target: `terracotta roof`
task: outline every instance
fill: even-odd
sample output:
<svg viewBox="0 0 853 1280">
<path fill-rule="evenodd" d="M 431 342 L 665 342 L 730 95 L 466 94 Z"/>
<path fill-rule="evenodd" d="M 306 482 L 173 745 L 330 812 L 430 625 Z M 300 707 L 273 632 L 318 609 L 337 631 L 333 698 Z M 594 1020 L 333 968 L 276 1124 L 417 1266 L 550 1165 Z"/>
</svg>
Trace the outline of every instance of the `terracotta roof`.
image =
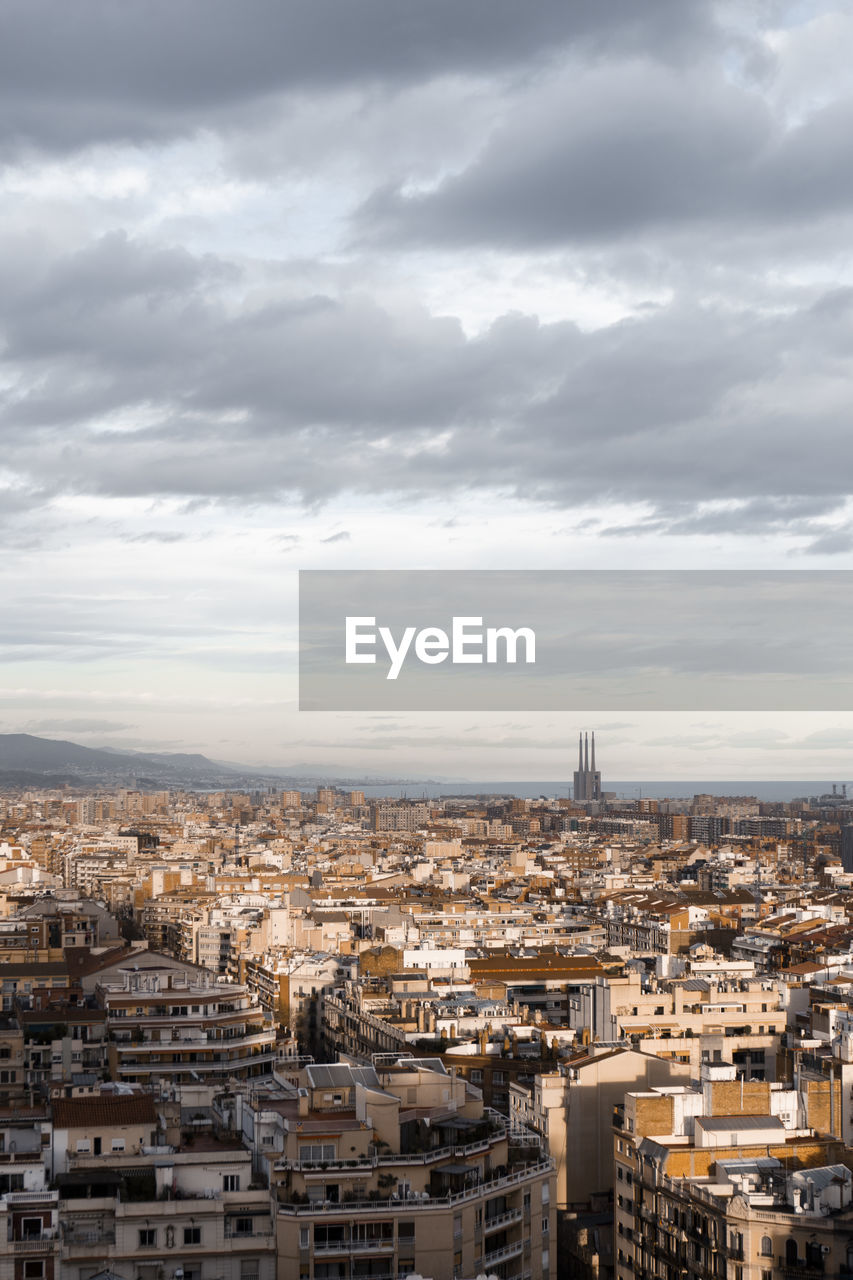
<svg viewBox="0 0 853 1280">
<path fill-rule="evenodd" d="M 122 1095 L 103 1095 L 55 1100 L 53 1104 L 53 1120 L 55 1128 L 105 1128 L 126 1125 L 156 1125 L 156 1113 L 152 1097 L 146 1094 Z"/>
</svg>

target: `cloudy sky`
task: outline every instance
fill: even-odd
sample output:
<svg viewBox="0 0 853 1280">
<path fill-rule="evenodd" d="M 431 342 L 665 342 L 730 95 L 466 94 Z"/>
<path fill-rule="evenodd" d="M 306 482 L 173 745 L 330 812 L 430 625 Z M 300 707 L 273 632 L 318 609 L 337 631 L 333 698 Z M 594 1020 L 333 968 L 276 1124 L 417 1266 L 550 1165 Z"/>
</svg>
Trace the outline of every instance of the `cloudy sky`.
<svg viewBox="0 0 853 1280">
<path fill-rule="evenodd" d="M 203 751 L 222 759 L 490 778 L 559 777 L 570 768 L 578 724 L 573 716 L 338 717 L 296 712 L 296 571 L 300 568 L 853 568 L 853 165 L 853 4 L 848 0 L 486 0 L 74 0 L 4 0 L 0 8 L 0 592 L 0 728 L 112 745 Z M 843 713 L 600 717 L 600 763 L 616 777 L 852 777 L 853 715 Z"/>
</svg>

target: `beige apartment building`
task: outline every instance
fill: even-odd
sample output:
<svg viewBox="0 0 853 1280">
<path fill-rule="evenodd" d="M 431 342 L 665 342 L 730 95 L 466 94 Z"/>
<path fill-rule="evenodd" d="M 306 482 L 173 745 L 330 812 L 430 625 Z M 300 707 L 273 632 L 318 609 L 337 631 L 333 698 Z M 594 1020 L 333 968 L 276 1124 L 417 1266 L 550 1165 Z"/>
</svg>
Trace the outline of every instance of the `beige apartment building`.
<svg viewBox="0 0 853 1280">
<path fill-rule="evenodd" d="M 594 1196 L 609 1193 L 613 1186 L 612 1112 L 628 1090 L 687 1083 L 690 1075 L 688 1067 L 631 1049 L 590 1046 L 586 1054 L 569 1060 L 551 1073 L 537 1074 L 531 1086 L 517 1083 L 510 1086 L 510 1105 L 513 1124 L 534 1128 L 543 1138 L 556 1167 L 556 1210 L 579 1209 L 587 1207 Z"/>
<path fill-rule="evenodd" d="M 796 1088 L 766 1082 L 737 1080 L 733 1066 L 705 1064 L 700 1086 L 661 1088 L 627 1093 L 614 1118 L 614 1240 L 615 1280 L 644 1280 L 669 1276 L 693 1280 L 764 1280 L 815 1280 L 825 1272 L 814 1249 L 806 1247 L 808 1232 L 791 1231 L 803 1187 L 807 1204 L 809 1179 L 822 1187 L 832 1185 L 834 1176 L 820 1171 L 841 1164 L 845 1149 L 835 1135 L 840 1118 L 840 1082 L 806 1079 Z M 849 1181 L 843 1177 L 834 1184 L 839 1211 L 849 1205 Z M 782 1213 L 783 1223 L 763 1219 L 766 1210 Z M 797 1197 L 788 1210 L 785 1206 L 796 1188 Z M 754 1192 L 757 1199 L 744 1198 L 743 1189 Z"/>
<path fill-rule="evenodd" d="M 229 1077 L 248 1079 L 270 1074 L 275 1060 L 276 1028 L 243 985 L 218 982 L 207 970 L 150 952 L 143 952 L 98 974 L 94 991 L 99 1005 L 106 1011 L 109 1029 L 109 1066 L 113 1080 L 155 1085 L 159 1082 L 227 1081 Z"/>
<path fill-rule="evenodd" d="M 787 1015 L 777 981 L 769 979 L 693 977 L 685 979 L 644 981 L 636 970 L 627 973 L 597 976 L 593 983 L 577 988 L 568 1002 L 569 1025 L 580 1030 L 588 1029 L 594 1039 L 610 1042 L 626 1038 L 680 1038 L 705 1035 L 734 1036 L 772 1036 L 781 1034 L 786 1029 Z"/>
<path fill-rule="evenodd" d="M 554 1191 L 553 1165 L 530 1133 L 511 1135 L 504 1119 L 484 1109 L 479 1092 L 445 1069 L 439 1059 L 400 1059 L 383 1067 L 309 1066 L 301 1073 L 304 1084 L 292 1099 L 277 1104 L 283 1129 L 282 1152 L 270 1161 L 277 1212 L 278 1280 L 347 1280 L 389 1278 L 411 1274 L 459 1280 L 485 1272 L 502 1280 L 554 1280 L 556 1235 L 552 1230 Z"/>
<path fill-rule="evenodd" d="M 58 1118 L 64 1128 L 55 1141 L 66 1139 L 64 1170 L 54 1175 L 59 1194 L 59 1274 L 63 1280 L 86 1280 L 104 1273 L 127 1280 L 273 1280 L 275 1269 L 272 1212 L 269 1191 L 253 1182 L 250 1154 L 239 1140 L 203 1132 L 168 1135 L 148 1132 L 150 1097 L 142 1094 L 127 1097 L 66 1100 Z M 143 1140 L 128 1147 L 127 1134 L 135 1127 Z"/>
</svg>

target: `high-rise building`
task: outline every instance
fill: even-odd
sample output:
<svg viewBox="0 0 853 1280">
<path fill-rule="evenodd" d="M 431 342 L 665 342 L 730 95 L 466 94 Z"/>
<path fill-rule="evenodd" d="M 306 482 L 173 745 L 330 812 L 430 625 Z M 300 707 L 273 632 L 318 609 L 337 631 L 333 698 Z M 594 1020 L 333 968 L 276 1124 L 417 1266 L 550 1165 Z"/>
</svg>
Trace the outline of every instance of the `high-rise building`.
<svg viewBox="0 0 853 1280">
<path fill-rule="evenodd" d="M 600 771 L 596 771 L 594 731 L 591 736 L 591 745 L 589 735 L 584 733 L 579 734 L 579 745 L 578 768 L 574 773 L 573 792 L 573 798 L 576 803 L 588 803 L 601 800 L 602 795 Z"/>
</svg>

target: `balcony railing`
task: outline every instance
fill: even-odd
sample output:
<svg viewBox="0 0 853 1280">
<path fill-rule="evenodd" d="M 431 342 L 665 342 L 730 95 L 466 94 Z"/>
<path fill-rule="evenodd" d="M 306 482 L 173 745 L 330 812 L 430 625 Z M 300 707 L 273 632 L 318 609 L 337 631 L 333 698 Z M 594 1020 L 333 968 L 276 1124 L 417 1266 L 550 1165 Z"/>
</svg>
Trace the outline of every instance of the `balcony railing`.
<svg viewBox="0 0 853 1280">
<path fill-rule="evenodd" d="M 405 1197 L 393 1195 L 386 1198 L 349 1200 L 345 1202 L 313 1201 L 306 1205 L 283 1201 L 278 1204 L 278 1214 L 289 1216 L 342 1216 L 367 1213 L 410 1212 L 427 1212 L 500 1193 L 504 1190 L 539 1178 L 554 1171 L 554 1160 L 546 1159 L 526 1166 L 522 1169 L 506 1175 L 477 1182 L 474 1186 L 461 1191 L 434 1196 L 427 1193 L 413 1193 Z"/>
<path fill-rule="evenodd" d="M 138 1069 L 153 1073 L 163 1073 L 173 1075 L 178 1072 L 198 1072 L 205 1071 L 226 1072 L 248 1066 L 254 1066 L 266 1063 L 274 1064 L 277 1060 L 275 1051 L 271 1051 L 237 1058 L 229 1058 L 219 1055 L 194 1061 L 162 1062 L 152 1062 L 122 1054 L 118 1063 L 118 1072 L 132 1072 Z"/>
<path fill-rule="evenodd" d="M 393 1253 L 394 1247 L 394 1241 L 392 1237 L 387 1239 L 327 1241 L 323 1243 L 314 1242 L 314 1253 L 318 1255 L 330 1253 L 338 1254 L 343 1253 Z"/>
<path fill-rule="evenodd" d="M 446 1146 L 432 1149 L 426 1152 L 403 1153 L 390 1155 L 366 1155 L 349 1159 L 301 1160 L 284 1157 L 275 1162 L 275 1170 L 280 1171 L 312 1172 L 327 1171 L 370 1170 L 382 1166 L 413 1165 L 431 1164 L 443 1159 L 478 1155 L 488 1151 L 506 1135 L 497 1133 L 477 1142 L 460 1146 Z"/>
<path fill-rule="evenodd" d="M 22 1191 L 6 1192 L 4 1198 L 7 1205 L 11 1207 L 17 1205 L 33 1204 L 40 1201 L 50 1201 L 54 1203 L 58 1201 L 58 1191 L 45 1189 L 44 1190 Z"/>
<path fill-rule="evenodd" d="M 121 1052 L 127 1046 L 133 1051 L 154 1052 L 191 1052 L 197 1049 L 206 1050 L 212 1048 L 222 1050 L 231 1045 L 243 1048 L 258 1044 L 273 1044 L 275 1040 L 274 1031 L 270 1030 L 229 1037 L 215 1036 L 202 1033 L 195 1035 L 190 1034 L 165 1040 L 122 1038 L 116 1037 L 115 1043 Z"/>
<path fill-rule="evenodd" d="M 101 1248 L 114 1246 L 116 1242 L 116 1232 L 104 1231 L 106 1232 L 90 1232 L 70 1233 L 65 1235 L 61 1242 L 60 1256 L 67 1259 L 77 1255 L 88 1255 L 94 1252 L 100 1252 Z"/>
<path fill-rule="evenodd" d="M 13 1254 L 47 1254 L 53 1252 L 57 1242 L 56 1237 L 52 1236 L 41 1235 L 13 1241 Z"/>
<path fill-rule="evenodd" d="M 497 1264 L 505 1260 L 519 1255 L 523 1251 L 524 1243 L 520 1238 L 519 1240 L 503 1246 L 495 1250 L 486 1253 L 484 1257 L 484 1262 L 487 1267 Z"/>
<path fill-rule="evenodd" d="M 515 1208 L 507 1211 L 493 1217 L 486 1217 L 484 1224 L 484 1232 L 487 1233 L 494 1231 L 502 1227 L 521 1221 L 522 1217 L 522 1208 Z"/>
</svg>

